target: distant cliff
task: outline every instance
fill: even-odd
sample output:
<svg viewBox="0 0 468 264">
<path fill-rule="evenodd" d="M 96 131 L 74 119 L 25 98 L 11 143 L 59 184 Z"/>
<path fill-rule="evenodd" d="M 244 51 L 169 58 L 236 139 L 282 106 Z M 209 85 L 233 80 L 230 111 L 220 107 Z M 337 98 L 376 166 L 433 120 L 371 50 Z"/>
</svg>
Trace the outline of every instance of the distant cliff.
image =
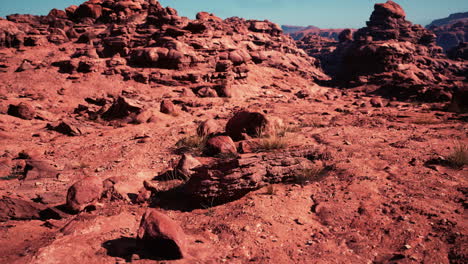
<svg viewBox="0 0 468 264">
<path fill-rule="evenodd" d="M 437 19 L 433 21 L 428 25 L 427 26 L 428 28 L 434 26 L 441 26 L 455 23 L 461 20 L 465 20 L 468 19 L 468 12 L 461 12 L 463 13 L 458 13 L 452 14 L 445 18 L 439 19 Z"/>
<path fill-rule="evenodd" d="M 463 13 L 451 14 L 449 17 L 435 20 L 428 25 L 427 28 L 435 32 L 437 36 L 437 44 L 442 47 L 443 47 L 446 52 L 463 42 L 468 42 L 468 11 Z"/>
<path fill-rule="evenodd" d="M 345 29 L 322 29 L 314 26 L 310 26 L 304 27 L 299 26 L 283 25 L 282 28 L 285 34 L 289 34 L 294 40 L 299 40 L 309 35 L 316 35 L 321 37 L 328 38 L 335 40 L 338 40 L 338 35 Z"/>
</svg>

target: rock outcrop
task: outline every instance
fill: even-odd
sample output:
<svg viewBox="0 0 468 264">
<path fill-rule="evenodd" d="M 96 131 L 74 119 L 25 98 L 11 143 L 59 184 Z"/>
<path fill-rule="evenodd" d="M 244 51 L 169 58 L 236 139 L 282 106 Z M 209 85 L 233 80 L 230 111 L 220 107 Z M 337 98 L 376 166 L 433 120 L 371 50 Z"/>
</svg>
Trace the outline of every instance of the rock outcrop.
<svg viewBox="0 0 468 264">
<path fill-rule="evenodd" d="M 432 101 L 450 101 L 453 92 L 464 84 L 458 80 L 462 79 L 465 64 L 448 60 L 443 53 L 442 48 L 436 45 L 436 35 L 432 32 L 419 25 L 414 25 L 405 19 L 405 12 L 399 5 L 392 1 L 381 4 L 376 4 L 367 26 L 355 32 L 353 41 L 343 37 L 343 41 L 338 45 L 337 49 L 326 58 L 326 63 L 322 63 L 327 72 L 332 75 L 336 84 L 346 87 L 369 85 L 374 85 L 380 94 L 393 98 Z"/>
<path fill-rule="evenodd" d="M 254 190 L 256 190 L 269 184 L 284 182 L 295 182 L 304 169 L 314 166 L 314 160 L 321 156 L 314 151 L 306 152 L 290 152 L 267 154 L 246 154 L 234 159 L 215 159 L 211 163 L 195 168 L 193 173 L 185 186 L 186 191 L 193 199 L 201 201 L 210 201 L 215 204 L 220 204 L 237 199 Z"/>
<path fill-rule="evenodd" d="M 79 73 L 100 72 L 106 75 L 120 75 L 126 80 L 132 80 L 147 84 L 181 85 L 188 86 L 200 97 L 228 97 L 232 95 L 231 86 L 243 82 L 247 79 L 252 68 L 259 67 L 269 67 L 295 73 L 310 80 L 319 80 L 328 78 L 318 67 L 317 60 L 308 56 L 301 50 L 297 48 L 293 40 L 282 33 L 282 29 L 277 25 L 268 21 L 248 20 L 235 17 L 223 20 L 212 14 L 201 12 L 194 21 L 178 15 L 177 11 L 169 7 L 164 8 L 158 1 L 109 1 L 97 0 L 86 2 L 79 6 L 72 6 L 63 11 L 54 9 L 46 16 L 36 16 L 22 15 L 8 16 L 8 21 L 0 21 L 0 47 L 38 46 L 47 41 L 58 45 L 69 42 L 74 42 L 88 44 L 86 48 L 77 49 L 70 59 L 54 62 L 60 72 L 70 74 Z M 163 69 L 169 71 L 160 71 L 154 69 Z"/>
<path fill-rule="evenodd" d="M 463 42 L 468 42 L 468 12 L 463 13 L 459 13 L 453 14 L 446 18 L 435 20 L 426 27 L 433 31 L 437 36 L 437 45 L 441 46 L 447 53 L 453 48 L 457 46 Z"/>
<path fill-rule="evenodd" d="M 95 207 L 97 202 L 101 197 L 103 190 L 103 185 L 102 181 L 97 177 L 88 177 L 79 181 L 74 184 L 69 188 L 67 193 L 66 204 L 68 209 L 74 212 L 79 212 L 84 210 L 90 207 Z"/>
</svg>

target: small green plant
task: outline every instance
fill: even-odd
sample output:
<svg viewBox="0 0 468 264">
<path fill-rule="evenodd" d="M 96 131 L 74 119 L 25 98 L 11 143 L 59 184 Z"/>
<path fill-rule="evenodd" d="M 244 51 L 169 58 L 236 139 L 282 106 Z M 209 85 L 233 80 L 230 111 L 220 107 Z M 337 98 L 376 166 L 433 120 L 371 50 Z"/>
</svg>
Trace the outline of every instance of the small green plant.
<svg viewBox="0 0 468 264">
<path fill-rule="evenodd" d="M 197 135 L 192 135 L 194 136 L 188 136 L 181 139 L 176 143 L 176 147 L 179 148 L 186 148 L 193 151 L 200 152 L 204 149 L 207 139 L 206 137 L 202 137 Z"/>
<path fill-rule="evenodd" d="M 314 182 L 320 181 L 322 179 L 327 175 L 328 170 L 325 166 L 317 165 L 312 165 L 314 166 L 304 167 L 296 171 L 294 182 L 303 186 L 309 183 Z"/>
<path fill-rule="evenodd" d="M 461 168 L 466 165 L 468 165 L 468 146 L 466 143 L 460 142 L 455 145 L 451 154 L 446 157 L 446 158 L 452 168 Z"/>
</svg>

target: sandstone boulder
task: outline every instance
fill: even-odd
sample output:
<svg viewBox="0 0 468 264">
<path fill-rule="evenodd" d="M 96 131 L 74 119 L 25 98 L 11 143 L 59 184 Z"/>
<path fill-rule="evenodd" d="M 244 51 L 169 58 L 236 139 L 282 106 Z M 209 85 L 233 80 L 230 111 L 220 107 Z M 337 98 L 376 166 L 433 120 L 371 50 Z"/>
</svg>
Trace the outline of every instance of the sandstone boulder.
<svg viewBox="0 0 468 264">
<path fill-rule="evenodd" d="M 160 112 L 164 113 L 165 114 L 169 114 L 171 115 L 176 113 L 176 109 L 174 104 L 169 100 L 163 100 L 161 103 L 160 108 Z"/>
<path fill-rule="evenodd" d="M 166 215 L 155 209 L 148 209 L 144 215 L 143 215 L 137 235 L 137 243 L 139 247 L 148 251 L 149 252 L 164 259 L 180 259 L 187 256 L 187 240 L 183 230 L 178 224 Z"/>
<path fill-rule="evenodd" d="M 143 109 L 141 105 L 135 101 L 134 100 L 122 97 L 118 97 L 107 111 L 102 114 L 102 118 L 106 120 L 121 119 L 132 116 L 136 116 L 141 113 Z"/>
<path fill-rule="evenodd" d="M 45 209 L 44 207 L 39 204 L 33 203 L 32 201 L 28 201 L 20 199 L 3 196 L 0 200 L 0 222 L 11 220 L 27 220 L 40 219 L 40 212 Z"/>
<path fill-rule="evenodd" d="M 89 207 L 96 206 L 96 204 L 100 199 L 103 192 L 103 184 L 102 180 L 97 177 L 87 177 L 77 182 L 71 186 L 68 190 L 67 194 L 66 205 L 68 209 L 74 212 L 81 212 Z"/>
<path fill-rule="evenodd" d="M 184 176 L 185 179 L 188 179 L 193 172 L 192 170 L 197 167 L 201 165 L 201 162 L 191 155 L 186 153 L 184 154 L 183 154 L 176 167 L 177 172 Z"/>
<path fill-rule="evenodd" d="M 27 120 L 32 120 L 35 116 L 36 115 L 35 111 L 32 106 L 27 103 L 22 102 L 17 105 L 9 105 L 8 111 L 7 113 L 12 116 Z"/>
<path fill-rule="evenodd" d="M 220 154 L 235 154 L 237 153 L 237 149 L 235 144 L 233 140 L 228 136 L 216 136 L 207 140 L 204 151 L 204 154 L 210 156 L 214 156 Z"/>
<path fill-rule="evenodd" d="M 206 137 L 213 134 L 220 132 L 221 132 L 222 129 L 220 125 L 213 119 L 209 119 L 199 124 L 197 131 L 197 135 L 201 137 Z"/>
</svg>

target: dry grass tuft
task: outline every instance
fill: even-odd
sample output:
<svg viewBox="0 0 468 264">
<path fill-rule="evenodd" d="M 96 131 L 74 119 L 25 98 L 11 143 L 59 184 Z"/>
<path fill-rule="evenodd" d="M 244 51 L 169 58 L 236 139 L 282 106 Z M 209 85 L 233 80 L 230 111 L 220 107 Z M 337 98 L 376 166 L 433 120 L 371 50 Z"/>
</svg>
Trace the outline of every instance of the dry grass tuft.
<svg viewBox="0 0 468 264">
<path fill-rule="evenodd" d="M 306 167 L 302 168 L 297 171 L 295 177 L 295 183 L 299 184 L 303 186 L 308 184 L 308 183 L 320 181 L 322 179 L 326 176 L 329 170 L 326 166 L 320 165 L 312 165 L 314 166 Z"/>
<path fill-rule="evenodd" d="M 446 157 L 447 160 L 452 168 L 461 168 L 464 166 L 468 165 L 468 146 L 466 143 L 460 142 L 455 145 L 451 154 Z"/>
<path fill-rule="evenodd" d="M 271 151 L 275 150 L 284 149 L 288 146 L 288 142 L 287 138 L 276 135 L 272 135 L 272 136 L 261 138 L 257 143 L 257 151 Z"/>
<path fill-rule="evenodd" d="M 197 135 L 192 135 L 194 136 L 188 136 L 181 139 L 176 143 L 176 147 L 179 148 L 185 148 L 192 151 L 197 152 L 202 152 L 206 144 L 207 138 L 205 137 L 201 137 Z"/>
<path fill-rule="evenodd" d="M 432 116 L 418 116 L 412 120 L 412 123 L 420 125 L 429 125 L 440 124 L 442 121 Z"/>
</svg>

